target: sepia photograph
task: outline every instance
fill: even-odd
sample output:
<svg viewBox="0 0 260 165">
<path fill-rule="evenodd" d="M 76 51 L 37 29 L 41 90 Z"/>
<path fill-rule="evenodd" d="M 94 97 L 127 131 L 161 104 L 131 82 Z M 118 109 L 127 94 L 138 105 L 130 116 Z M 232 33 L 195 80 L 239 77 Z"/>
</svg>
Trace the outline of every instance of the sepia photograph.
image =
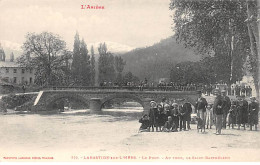
<svg viewBox="0 0 260 165">
<path fill-rule="evenodd" d="M 153 162 L 260 162 L 259 94 L 260 24 L 260 0 L 21 0 L 0 0 L 0 154 L 0 162 Z"/>
</svg>

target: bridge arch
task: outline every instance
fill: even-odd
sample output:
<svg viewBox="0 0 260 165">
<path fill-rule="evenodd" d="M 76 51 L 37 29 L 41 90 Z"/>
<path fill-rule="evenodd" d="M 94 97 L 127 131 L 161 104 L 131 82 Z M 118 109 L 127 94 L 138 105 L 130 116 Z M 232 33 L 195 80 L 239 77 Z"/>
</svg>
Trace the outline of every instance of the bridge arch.
<svg viewBox="0 0 260 165">
<path fill-rule="evenodd" d="M 63 93 L 58 93 L 60 94 L 56 94 L 52 96 L 48 99 L 46 100 L 47 106 L 46 108 L 49 109 L 51 109 L 54 105 L 56 101 L 63 99 L 68 99 L 80 102 L 81 103 L 87 108 L 89 105 L 89 101 L 87 100 L 83 97 L 79 95 L 70 93 L 69 94 Z"/>
<path fill-rule="evenodd" d="M 146 105 L 145 104 L 144 100 L 139 97 L 132 94 L 114 94 L 110 95 L 106 97 L 101 100 L 101 109 L 105 103 L 111 100 L 119 98 L 128 98 L 133 100 L 137 102 L 143 106 L 141 107 L 145 108 Z"/>
</svg>

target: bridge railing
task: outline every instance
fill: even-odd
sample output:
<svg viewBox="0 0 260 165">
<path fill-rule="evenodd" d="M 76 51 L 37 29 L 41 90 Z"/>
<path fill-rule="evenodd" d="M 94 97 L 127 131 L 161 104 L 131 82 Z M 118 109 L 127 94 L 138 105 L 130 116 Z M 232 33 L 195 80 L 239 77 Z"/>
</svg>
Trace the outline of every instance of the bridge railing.
<svg viewBox="0 0 260 165">
<path fill-rule="evenodd" d="M 195 91 L 199 89 L 196 87 L 177 86 L 165 86 L 159 87 L 141 86 L 52 86 L 44 89 L 55 90 L 96 90 L 122 90 L 139 91 Z"/>
</svg>

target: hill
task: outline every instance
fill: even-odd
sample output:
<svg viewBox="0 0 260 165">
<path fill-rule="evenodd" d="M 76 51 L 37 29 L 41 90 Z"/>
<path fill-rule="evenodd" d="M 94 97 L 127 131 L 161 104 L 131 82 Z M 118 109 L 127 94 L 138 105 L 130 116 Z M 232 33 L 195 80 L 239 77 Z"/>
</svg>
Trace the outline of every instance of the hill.
<svg viewBox="0 0 260 165">
<path fill-rule="evenodd" d="M 140 80 L 144 80 L 146 77 L 150 82 L 153 81 L 158 82 L 159 78 L 168 78 L 170 74 L 170 68 L 176 64 L 180 62 L 189 61 L 196 61 L 200 60 L 200 56 L 190 49 L 186 48 L 182 45 L 177 43 L 174 37 L 170 37 L 162 40 L 160 42 L 148 47 L 142 48 L 138 48 L 126 53 L 121 54 L 122 58 L 126 61 L 126 65 L 124 71 L 126 72 L 131 71 L 132 73 L 140 78 Z"/>
</svg>

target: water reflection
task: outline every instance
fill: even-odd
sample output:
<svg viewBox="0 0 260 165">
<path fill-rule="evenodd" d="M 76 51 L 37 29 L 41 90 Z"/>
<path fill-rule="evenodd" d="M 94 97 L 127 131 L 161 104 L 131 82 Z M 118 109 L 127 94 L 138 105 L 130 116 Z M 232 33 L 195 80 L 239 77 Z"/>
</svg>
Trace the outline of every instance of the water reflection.
<svg viewBox="0 0 260 165">
<path fill-rule="evenodd" d="M 73 115 L 82 116 L 80 115 L 87 116 L 91 116 L 95 115 L 97 118 L 100 117 L 109 116 L 113 116 L 114 118 L 110 122 L 121 120 L 137 120 L 141 117 L 143 112 L 143 108 L 141 107 L 134 107 L 136 108 L 130 107 L 126 107 L 122 108 L 104 109 L 101 110 L 103 111 L 92 113 L 89 109 L 81 110 L 74 110 L 63 112 L 62 112 L 59 114 L 56 115 L 70 116 Z"/>
</svg>

